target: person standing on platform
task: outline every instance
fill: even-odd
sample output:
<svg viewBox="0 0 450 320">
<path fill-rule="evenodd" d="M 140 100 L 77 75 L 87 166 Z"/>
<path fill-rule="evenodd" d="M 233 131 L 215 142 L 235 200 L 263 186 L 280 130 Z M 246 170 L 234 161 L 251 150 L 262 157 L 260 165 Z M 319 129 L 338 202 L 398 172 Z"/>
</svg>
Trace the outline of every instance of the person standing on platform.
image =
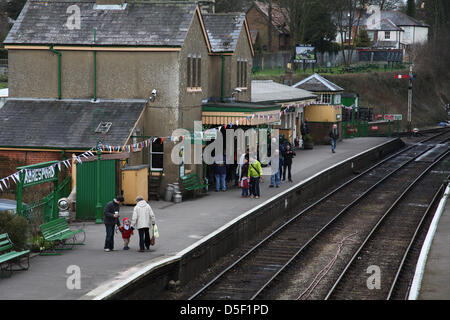
<svg viewBox="0 0 450 320">
<path fill-rule="evenodd" d="M 250 197 L 253 197 L 252 196 L 257 199 L 260 197 L 260 188 L 259 186 L 260 180 L 262 173 L 262 168 L 260 162 L 256 159 L 252 157 L 250 157 L 249 165 L 248 174 L 250 178 Z"/>
<path fill-rule="evenodd" d="M 279 187 L 281 178 L 280 173 L 280 169 L 283 163 L 283 161 L 279 154 L 279 150 L 277 148 L 274 152 L 274 154 L 271 158 L 271 167 L 272 171 L 271 180 L 269 187 L 274 187 L 275 185 L 277 189 Z M 278 167 L 274 164 L 276 160 L 277 163 L 278 161 Z"/>
<path fill-rule="evenodd" d="M 240 176 L 241 174 L 240 181 L 240 186 L 242 189 L 242 196 L 243 198 L 247 198 L 248 197 L 249 187 L 249 179 L 248 175 L 249 167 L 249 163 L 248 159 L 244 157 L 243 163 L 240 169 L 241 169 L 241 171 Z"/>
<path fill-rule="evenodd" d="M 106 229 L 106 235 L 104 247 L 105 252 L 109 252 L 114 250 L 114 235 L 115 225 L 120 226 L 119 215 L 120 205 L 124 202 L 124 198 L 121 196 L 117 196 L 105 206 L 104 211 L 104 216 L 103 221 L 105 225 Z"/>
<path fill-rule="evenodd" d="M 333 124 L 333 125 L 330 131 L 329 135 L 331 139 L 331 147 L 332 153 L 335 153 L 336 143 L 339 137 L 339 133 L 337 128 L 337 124 Z"/>
<path fill-rule="evenodd" d="M 285 181 L 286 177 L 286 169 L 288 172 L 288 178 L 289 182 L 292 182 L 291 170 L 292 162 L 293 157 L 297 155 L 296 154 L 291 148 L 291 144 L 287 144 L 285 148 L 286 148 L 284 154 L 284 162 L 283 167 L 284 165 L 283 174 L 283 181 Z"/>
<path fill-rule="evenodd" d="M 220 190 L 220 186 L 222 183 L 222 191 L 226 191 L 226 177 L 227 173 L 226 160 L 226 150 L 224 150 L 224 154 L 221 160 L 219 155 L 218 157 L 217 155 L 214 166 L 214 171 L 216 183 L 216 190 L 214 191 L 219 192 Z"/>
<path fill-rule="evenodd" d="M 144 246 L 149 251 L 151 240 L 153 237 L 153 233 L 155 222 L 155 216 L 150 206 L 144 199 L 141 195 L 136 198 L 136 205 L 134 208 L 132 217 L 131 222 L 131 227 L 138 229 L 139 237 L 139 245 L 140 249 L 139 252 L 144 252 Z"/>
</svg>

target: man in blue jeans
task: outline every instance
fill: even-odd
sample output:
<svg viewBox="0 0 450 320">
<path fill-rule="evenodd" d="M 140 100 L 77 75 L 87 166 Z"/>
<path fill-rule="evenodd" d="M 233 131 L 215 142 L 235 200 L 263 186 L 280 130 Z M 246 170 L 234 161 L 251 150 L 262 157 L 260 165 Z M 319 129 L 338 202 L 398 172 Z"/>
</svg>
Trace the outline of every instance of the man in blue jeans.
<svg viewBox="0 0 450 320">
<path fill-rule="evenodd" d="M 338 129 L 337 128 L 337 124 L 333 124 L 333 125 L 330 131 L 329 135 L 331 139 L 331 145 L 332 153 L 335 153 L 336 143 L 336 142 L 339 137 Z"/>
<path fill-rule="evenodd" d="M 220 184 L 222 184 L 222 191 L 226 191 L 226 176 L 227 172 L 226 167 L 226 151 L 224 151 L 223 158 L 221 161 L 216 158 L 214 167 L 214 171 L 216 183 L 216 192 L 220 191 Z"/>
<path fill-rule="evenodd" d="M 104 209 L 104 217 L 103 221 L 105 225 L 106 229 L 106 233 L 104 249 L 106 253 L 114 250 L 114 235 L 115 225 L 120 226 L 119 215 L 120 205 L 124 202 L 124 198 L 122 196 L 118 196 L 107 204 Z"/>
</svg>

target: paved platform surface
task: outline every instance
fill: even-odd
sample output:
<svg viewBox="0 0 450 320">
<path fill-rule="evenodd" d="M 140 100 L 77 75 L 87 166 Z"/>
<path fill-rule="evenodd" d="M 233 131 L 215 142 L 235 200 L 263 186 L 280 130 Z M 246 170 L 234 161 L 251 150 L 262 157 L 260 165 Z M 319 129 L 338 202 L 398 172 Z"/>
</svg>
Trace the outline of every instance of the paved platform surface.
<svg viewBox="0 0 450 320">
<path fill-rule="evenodd" d="M 35 256 L 30 261 L 30 267 L 28 271 L 15 272 L 10 278 L 0 279 L 0 299 L 88 299 L 93 297 L 93 292 L 99 294 L 113 282 L 126 277 L 150 262 L 176 254 L 245 212 L 280 192 L 344 160 L 384 143 L 390 138 L 363 138 L 347 139 L 337 144 L 336 153 L 331 153 L 330 145 L 315 146 L 313 150 L 298 150 L 292 166 L 293 183 L 285 182 L 278 188 L 269 188 L 270 177 L 266 177 L 261 187 L 261 199 L 245 199 L 240 197 L 241 190 L 237 188 L 221 192 L 209 192 L 204 196 L 178 204 L 162 201 L 151 201 L 150 203 L 155 213 L 160 235 L 154 247 L 143 253 L 138 252 L 138 232 L 131 238 L 130 250 L 124 252 L 120 232 L 115 235 L 115 251 L 107 253 L 103 251 L 105 228 L 103 224 L 88 223 L 80 224 L 86 232 L 86 244 L 71 251 L 65 251 L 59 256 Z M 131 217 L 133 206 L 123 206 L 120 211 L 121 217 Z M 80 288 L 74 288 L 74 272 L 78 267 L 80 271 Z M 76 265 L 75 269 L 69 268 Z"/>
<path fill-rule="evenodd" d="M 447 199 L 445 208 L 439 220 L 427 259 L 421 285 L 419 296 L 419 300 L 450 300 L 450 201 Z"/>
</svg>

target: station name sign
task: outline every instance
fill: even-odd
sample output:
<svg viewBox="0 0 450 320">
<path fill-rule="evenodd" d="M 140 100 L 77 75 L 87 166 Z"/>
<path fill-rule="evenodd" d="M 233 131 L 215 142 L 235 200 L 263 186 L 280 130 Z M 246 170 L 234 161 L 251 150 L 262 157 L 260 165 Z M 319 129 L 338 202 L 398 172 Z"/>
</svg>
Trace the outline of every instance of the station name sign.
<svg viewBox="0 0 450 320">
<path fill-rule="evenodd" d="M 48 167 L 33 169 L 29 169 L 25 170 L 24 185 L 24 186 L 29 185 L 48 182 L 54 181 L 57 178 L 56 174 L 55 169 L 52 165 Z"/>
</svg>

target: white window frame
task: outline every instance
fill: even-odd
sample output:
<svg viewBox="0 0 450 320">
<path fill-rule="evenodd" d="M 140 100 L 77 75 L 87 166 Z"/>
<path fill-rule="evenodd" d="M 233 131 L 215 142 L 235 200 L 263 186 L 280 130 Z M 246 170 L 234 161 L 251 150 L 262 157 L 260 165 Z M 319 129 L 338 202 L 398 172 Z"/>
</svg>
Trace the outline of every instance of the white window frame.
<svg viewBox="0 0 450 320">
<path fill-rule="evenodd" d="M 164 144 L 162 144 L 163 149 L 162 153 L 161 151 L 158 151 L 154 152 L 153 150 L 153 146 L 154 142 L 152 140 L 152 143 L 150 145 L 150 170 L 153 171 L 163 171 L 164 169 Z M 154 168 L 153 165 L 152 156 L 155 154 L 162 154 L 163 158 L 163 167 L 161 168 Z"/>
<path fill-rule="evenodd" d="M 324 104 L 331 104 L 331 94 L 321 94 L 321 103 Z"/>
</svg>

